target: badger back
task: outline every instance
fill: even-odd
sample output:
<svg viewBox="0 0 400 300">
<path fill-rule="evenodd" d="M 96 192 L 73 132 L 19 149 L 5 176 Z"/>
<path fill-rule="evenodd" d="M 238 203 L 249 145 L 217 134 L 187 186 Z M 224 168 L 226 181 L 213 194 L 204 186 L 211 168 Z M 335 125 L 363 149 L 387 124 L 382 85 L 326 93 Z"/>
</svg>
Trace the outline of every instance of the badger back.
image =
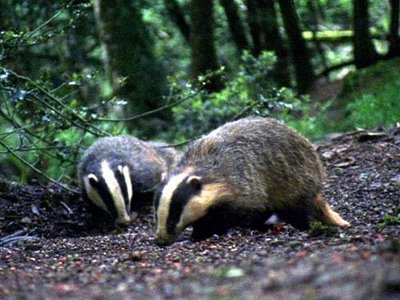
<svg viewBox="0 0 400 300">
<path fill-rule="evenodd" d="M 230 185 L 239 187 L 243 195 L 259 195 L 258 198 L 270 199 L 275 203 L 269 203 L 269 205 L 277 207 L 286 205 L 285 200 L 289 197 L 294 198 L 305 191 L 311 194 L 315 194 L 321 190 L 324 173 L 321 163 L 311 143 L 293 130 L 273 119 L 268 118 L 251 117 L 228 123 L 216 129 L 206 136 L 189 146 L 178 166 L 191 165 L 207 170 L 208 174 L 216 179 L 223 177 Z"/>
<path fill-rule="evenodd" d="M 150 141 L 145 144 L 149 146 L 153 149 L 154 149 L 161 159 L 165 162 L 168 173 L 169 172 L 175 167 L 176 163 L 180 160 L 182 153 L 176 149 L 172 146 L 162 142 L 156 142 Z"/>
</svg>

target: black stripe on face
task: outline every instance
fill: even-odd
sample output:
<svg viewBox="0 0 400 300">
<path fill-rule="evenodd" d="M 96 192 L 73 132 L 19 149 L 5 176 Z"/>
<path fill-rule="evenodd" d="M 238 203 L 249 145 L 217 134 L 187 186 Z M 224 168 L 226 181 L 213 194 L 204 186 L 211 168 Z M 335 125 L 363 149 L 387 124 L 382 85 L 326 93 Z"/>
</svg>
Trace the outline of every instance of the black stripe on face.
<svg viewBox="0 0 400 300">
<path fill-rule="evenodd" d="M 112 218 L 116 219 L 118 216 L 117 212 L 112 195 L 109 190 L 105 181 L 104 178 L 100 177 L 98 181 L 93 180 L 89 180 L 90 185 L 96 190 L 107 208 L 108 212 L 112 217 Z"/>
<path fill-rule="evenodd" d="M 172 196 L 169 209 L 169 214 L 167 220 L 167 233 L 171 235 L 176 234 L 175 229 L 180 220 L 183 210 L 185 206 L 190 200 L 193 196 L 198 195 L 201 191 L 201 185 L 191 185 L 186 183 L 187 178 L 185 178 L 178 186 L 175 190 Z"/>
<path fill-rule="evenodd" d="M 125 177 L 118 169 L 116 172 L 115 170 L 115 177 L 121 189 L 124 200 L 126 210 L 128 215 L 130 214 L 130 200 L 128 194 L 128 188 L 126 184 Z"/>
<path fill-rule="evenodd" d="M 159 185 L 156 190 L 154 196 L 154 211 L 156 226 L 158 223 L 157 213 L 159 205 L 162 192 L 165 185 L 163 184 L 161 185 Z"/>
</svg>

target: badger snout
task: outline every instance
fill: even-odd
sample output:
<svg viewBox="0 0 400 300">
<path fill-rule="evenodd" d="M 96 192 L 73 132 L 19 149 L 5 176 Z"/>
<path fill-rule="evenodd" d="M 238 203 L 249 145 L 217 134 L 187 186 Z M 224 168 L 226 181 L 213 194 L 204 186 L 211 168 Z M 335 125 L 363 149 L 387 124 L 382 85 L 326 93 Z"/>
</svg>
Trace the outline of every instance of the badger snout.
<svg viewBox="0 0 400 300">
<path fill-rule="evenodd" d="M 159 246 L 168 246 L 174 243 L 176 239 L 176 236 L 166 235 L 164 235 L 157 233 L 155 239 L 155 243 Z"/>
<path fill-rule="evenodd" d="M 115 223 L 118 225 L 123 225 L 127 226 L 128 225 L 132 222 L 135 217 L 133 219 L 132 217 L 127 215 L 127 216 L 120 217 L 115 220 Z"/>
</svg>

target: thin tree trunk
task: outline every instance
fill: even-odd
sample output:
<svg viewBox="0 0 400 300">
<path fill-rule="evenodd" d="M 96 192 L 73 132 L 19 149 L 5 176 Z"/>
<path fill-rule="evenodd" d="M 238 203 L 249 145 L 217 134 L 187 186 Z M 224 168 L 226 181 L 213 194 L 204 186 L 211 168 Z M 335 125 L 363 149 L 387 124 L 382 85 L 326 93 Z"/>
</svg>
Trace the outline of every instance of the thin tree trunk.
<svg viewBox="0 0 400 300">
<path fill-rule="evenodd" d="M 240 17 L 237 4 L 232 0 L 219 0 L 224 9 L 227 18 L 230 31 L 237 48 L 240 53 L 245 49 L 249 49 L 249 43 L 246 36 L 244 26 Z"/>
<path fill-rule="evenodd" d="M 176 25 L 180 31 L 185 40 L 189 43 L 190 41 L 190 26 L 186 20 L 181 8 L 180 7 L 178 3 L 174 0 L 164 0 L 164 3 L 169 15 L 171 19 Z"/>
<path fill-rule="evenodd" d="M 292 60 L 293 62 L 298 92 L 305 93 L 314 81 L 314 73 L 311 61 L 311 57 L 305 41 L 302 36 L 302 31 L 300 27 L 298 16 L 294 5 L 293 0 L 280 0 L 278 1 L 282 15 L 284 25 L 288 38 Z"/>
<path fill-rule="evenodd" d="M 142 113 L 159 107 L 161 102 L 163 90 L 166 86 L 164 72 L 162 65 L 155 57 L 151 38 L 144 25 L 139 7 L 132 1 L 115 0 L 111 1 L 107 0 L 95 0 L 94 3 L 95 14 L 99 30 L 100 38 L 104 50 L 105 58 L 105 65 L 109 80 L 113 89 L 115 95 L 128 101 L 128 107 L 124 111 L 128 116 Z M 138 125 L 138 123 L 127 122 L 127 125 L 131 128 Z M 164 117 L 168 116 L 165 110 L 162 116 Z"/>
<path fill-rule="evenodd" d="M 260 23 L 257 4 L 255 0 L 246 0 L 246 4 L 248 12 L 247 15 L 247 22 L 249 26 L 250 30 L 250 34 L 252 39 L 253 46 L 253 50 L 252 52 L 254 56 L 258 56 L 262 51 L 263 50 L 265 50 L 265 45 L 263 42 L 263 30 Z"/>
<path fill-rule="evenodd" d="M 373 64 L 378 60 L 379 56 L 372 42 L 370 35 L 369 27 L 368 4 L 368 0 L 353 0 L 353 21 L 354 27 L 353 48 L 354 54 L 355 64 L 357 68 L 361 68 L 369 66 Z"/>
<path fill-rule="evenodd" d="M 274 51 L 277 57 L 277 61 L 273 72 L 273 76 L 278 85 L 283 86 L 290 86 L 290 70 L 289 65 L 288 52 L 284 44 L 284 42 L 279 31 L 277 13 L 275 7 L 275 1 L 269 0 L 257 0 L 261 14 L 261 25 L 264 33 L 263 40 L 265 45 L 265 49 L 269 51 Z"/>
<path fill-rule="evenodd" d="M 307 3 L 308 8 L 310 12 L 312 25 L 311 30 L 313 34 L 313 41 L 317 50 L 319 56 L 321 60 L 323 68 L 326 69 L 327 67 L 327 62 L 324 51 L 322 45 L 318 39 L 317 38 L 318 26 L 320 18 L 318 15 L 318 9 L 316 3 L 319 1 L 309 0 Z"/>
<path fill-rule="evenodd" d="M 388 55 L 389 57 L 393 57 L 400 56 L 400 47 L 399 26 L 399 17 L 400 5 L 399 0 L 390 0 L 391 10 L 390 30 L 389 39 L 390 44 L 389 45 L 389 50 Z"/>
<path fill-rule="evenodd" d="M 192 76 L 196 79 L 199 75 L 203 75 L 211 71 L 217 70 L 218 66 L 215 46 L 214 35 L 213 3 L 213 0 L 191 0 L 191 36 L 190 34 L 192 62 L 191 64 L 192 70 Z M 219 90 L 221 86 L 219 78 L 211 78 L 209 83 L 205 87 L 208 91 L 213 92 Z"/>
<path fill-rule="evenodd" d="M 248 21 L 253 42 L 253 55 L 257 57 L 261 54 L 262 51 L 274 51 L 277 57 L 277 61 L 272 74 L 275 81 L 278 85 L 285 86 L 290 86 L 290 71 L 288 59 L 288 53 L 285 47 L 284 42 L 279 31 L 277 19 L 277 14 L 275 8 L 275 1 L 267 0 L 247 0 L 246 4 L 248 11 Z"/>
</svg>

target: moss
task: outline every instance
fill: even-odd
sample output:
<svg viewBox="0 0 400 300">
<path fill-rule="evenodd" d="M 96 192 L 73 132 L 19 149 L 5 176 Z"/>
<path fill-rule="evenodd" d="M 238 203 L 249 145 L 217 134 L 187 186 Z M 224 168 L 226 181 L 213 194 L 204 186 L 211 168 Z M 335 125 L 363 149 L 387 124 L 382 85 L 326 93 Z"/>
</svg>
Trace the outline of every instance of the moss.
<svg viewBox="0 0 400 300">
<path fill-rule="evenodd" d="M 315 222 L 312 222 L 310 227 L 309 234 L 312 237 L 322 236 L 329 237 L 334 237 L 338 236 L 338 232 L 339 234 L 337 227 L 327 225 L 322 223 L 318 221 L 313 221 Z"/>
<path fill-rule="evenodd" d="M 383 219 L 378 225 L 378 227 L 382 229 L 388 226 L 399 225 L 400 225 L 400 214 L 399 214 L 396 216 L 386 214 L 383 218 Z"/>
</svg>

